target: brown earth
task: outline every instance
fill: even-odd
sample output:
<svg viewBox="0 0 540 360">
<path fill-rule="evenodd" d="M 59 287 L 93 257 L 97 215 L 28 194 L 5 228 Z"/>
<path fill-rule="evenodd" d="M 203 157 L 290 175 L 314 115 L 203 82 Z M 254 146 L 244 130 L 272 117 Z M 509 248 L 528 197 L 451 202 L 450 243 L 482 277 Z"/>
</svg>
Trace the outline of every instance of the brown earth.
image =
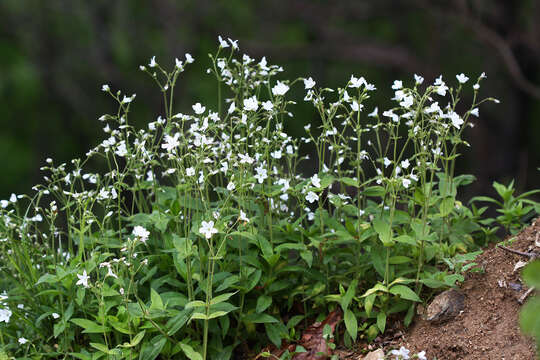
<svg viewBox="0 0 540 360">
<path fill-rule="evenodd" d="M 415 323 L 393 347 L 405 346 L 413 352 L 426 350 L 428 359 L 446 360 L 469 359 L 507 359 L 526 360 L 535 359 L 535 345 L 533 340 L 523 335 L 520 331 L 518 322 L 520 306 L 518 300 L 528 289 L 521 283 L 520 270 L 514 270 L 518 261 L 529 261 L 526 257 L 514 254 L 497 247 L 490 247 L 474 261 L 485 271 L 470 273 L 460 288 L 465 295 L 465 306 L 463 311 L 456 317 L 442 324 L 433 324 L 418 317 Z M 540 217 L 530 226 L 517 235 L 513 241 L 507 240 L 509 248 L 525 252 L 540 251 L 539 247 L 534 245 L 540 236 Z"/>
</svg>

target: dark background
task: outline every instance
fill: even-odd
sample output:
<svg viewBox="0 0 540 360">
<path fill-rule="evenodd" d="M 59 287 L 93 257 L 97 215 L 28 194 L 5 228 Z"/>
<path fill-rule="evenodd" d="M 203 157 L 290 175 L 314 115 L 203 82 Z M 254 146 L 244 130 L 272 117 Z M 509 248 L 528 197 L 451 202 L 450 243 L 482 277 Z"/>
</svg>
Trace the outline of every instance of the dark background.
<svg viewBox="0 0 540 360">
<path fill-rule="evenodd" d="M 102 138 L 102 124 L 96 120 L 101 114 L 117 110 L 113 101 L 99 90 L 106 83 L 129 94 L 137 93 L 131 116 L 141 127 L 161 113 L 161 95 L 147 75 L 137 69 L 154 55 L 161 64 L 173 67 L 175 57 L 183 58 L 185 52 L 191 53 L 197 61 L 181 77 L 176 91 L 178 102 L 177 112 L 190 110 L 192 103 L 215 104 L 216 82 L 204 71 L 209 64 L 208 53 L 217 49 L 217 35 L 239 39 L 240 51 L 258 59 L 266 55 L 269 63 L 284 65 L 284 79 L 312 75 L 319 85 L 333 87 L 344 86 L 352 74 L 365 77 L 378 88 L 372 104 L 384 109 L 390 106 L 393 79 L 402 79 L 412 84 L 412 73 L 422 74 L 430 84 L 441 73 L 449 84 L 456 85 L 455 75 L 462 72 L 470 77 L 468 90 L 483 70 L 489 76 L 482 84 L 481 95 L 499 98 L 502 103 L 482 105 L 475 129 L 468 130 L 467 137 L 472 146 L 461 161 L 461 171 L 474 174 L 479 178 L 468 193 L 489 194 L 492 180 L 507 182 L 515 177 L 520 190 L 540 187 L 540 39 L 540 1 L 485 0 L 457 1 L 384 0 L 372 1 L 261 0 L 187 1 L 159 0 L 146 1 L 0 0 L 0 198 L 8 198 L 10 193 L 28 193 L 32 185 L 41 182 L 40 167 L 49 156 L 57 163 L 82 156 Z M 300 101 L 292 110 L 297 116 L 287 124 L 287 131 L 299 137 L 304 124 L 318 120 L 311 108 Z M 301 100 L 305 91 L 299 85 L 290 95 Z M 471 99 L 469 91 L 462 99 L 467 106 Z"/>
</svg>

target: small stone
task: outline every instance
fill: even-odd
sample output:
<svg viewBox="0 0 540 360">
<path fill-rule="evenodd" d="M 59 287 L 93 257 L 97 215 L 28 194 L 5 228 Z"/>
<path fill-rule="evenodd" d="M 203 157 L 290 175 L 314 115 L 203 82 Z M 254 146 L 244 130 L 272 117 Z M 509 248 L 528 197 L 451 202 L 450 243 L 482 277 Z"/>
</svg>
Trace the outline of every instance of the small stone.
<svg viewBox="0 0 540 360">
<path fill-rule="evenodd" d="M 426 320 L 436 323 L 444 322 L 458 315 L 464 308 L 464 301 L 465 297 L 464 294 L 457 290 L 453 289 L 450 289 L 436 296 L 427 308 L 426 316 Z"/>
<path fill-rule="evenodd" d="M 384 360 L 385 356 L 383 349 L 377 349 L 377 350 L 369 352 L 366 356 L 358 360 Z"/>
</svg>

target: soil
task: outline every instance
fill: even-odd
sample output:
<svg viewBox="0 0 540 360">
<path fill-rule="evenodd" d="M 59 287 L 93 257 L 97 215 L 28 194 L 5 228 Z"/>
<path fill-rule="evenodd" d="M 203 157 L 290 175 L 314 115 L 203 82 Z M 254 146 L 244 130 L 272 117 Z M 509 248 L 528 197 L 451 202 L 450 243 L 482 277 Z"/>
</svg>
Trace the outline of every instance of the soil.
<svg viewBox="0 0 540 360">
<path fill-rule="evenodd" d="M 492 246 L 474 260 L 484 271 L 469 273 L 460 290 L 465 294 L 465 306 L 463 311 L 452 319 L 441 324 L 436 324 L 427 321 L 418 316 L 413 326 L 405 332 L 402 338 L 392 343 L 392 347 L 406 346 L 411 353 L 426 350 L 428 359 L 446 360 L 469 359 L 500 359 L 532 360 L 536 358 L 536 348 L 533 340 L 523 335 L 520 331 L 518 322 L 520 307 L 518 300 L 528 289 L 521 281 L 519 269 L 514 268 L 519 261 L 529 261 L 526 257 L 508 252 L 498 247 Z M 540 247 L 534 245 L 540 236 L 540 217 L 532 225 L 519 233 L 507 247 L 524 252 L 540 251 Z"/>
</svg>

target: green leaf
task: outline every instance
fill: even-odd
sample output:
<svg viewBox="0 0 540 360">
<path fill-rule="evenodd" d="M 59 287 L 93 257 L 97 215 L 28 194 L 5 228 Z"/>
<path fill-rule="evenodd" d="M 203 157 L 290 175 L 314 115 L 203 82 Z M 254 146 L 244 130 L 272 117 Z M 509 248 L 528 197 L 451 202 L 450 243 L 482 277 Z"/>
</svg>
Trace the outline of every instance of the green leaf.
<svg viewBox="0 0 540 360">
<path fill-rule="evenodd" d="M 377 292 L 378 291 L 384 292 L 388 292 L 388 291 L 387 287 L 380 283 L 377 283 L 371 288 L 366 291 L 361 297 L 366 297 Z"/>
<path fill-rule="evenodd" d="M 195 319 L 204 320 L 208 320 L 208 318 L 204 313 L 196 312 L 197 313 L 193 313 L 192 317 L 191 315 L 191 320 L 197 320 Z"/>
<path fill-rule="evenodd" d="M 395 238 L 396 243 L 397 242 L 406 244 L 417 247 L 417 242 L 411 236 L 407 235 L 401 235 Z"/>
<path fill-rule="evenodd" d="M 203 360 L 202 355 L 198 352 L 197 352 L 189 345 L 181 342 L 179 344 L 182 350 L 186 356 L 187 357 L 191 360 Z"/>
<path fill-rule="evenodd" d="M 540 260 L 536 260 L 528 264 L 523 270 L 522 274 L 523 278 L 527 284 L 527 285 L 531 287 L 535 287 L 540 290 Z"/>
<path fill-rule="evenodd" d="M 98 350 L 104 353 L 109 354 L 109 350 L 110 351 L 107 346 L 101 343 L 96 343 L 90 342 L 89 345 Z"/>
<path fill-rule="evenodd" d="M 342 177 L 338 180 L 344 184 L 348 186 L 350 186 L 358 188 L 359 185 L 357 180 L 354 179 L 349 177 Z"/>
<path fill-rule="evenodd" d="M 264 314 L 251 314 L 245 315 L 242 319 L 244 322 L 249 323 L 275 323 L 279 322 L 277 319 L 267 314 L 262 313 Z"/>
<path fill-rule="evenodd" d="M 446 284 L 440 280 L 427 278 L 428 279 L 421 279 L 420 282 L 427 286 L 427 287 L 437 289 L 437 288 L 446 287 Z"/>
<path fill-rule="evenodd" d="M 449 196 L 444 198 L 441 202 L 440 207 L 440 215 L 444 217 L 450 214 L 452 210 L 454 207 L 455 200 L 453 196 Z"/>
<path fill-rule="evenodd" d="M 262 295 L 257 299 L 256 310 L 257 313 L 261 313 L 267 309 L 272 303 L 272 298 L 268 296 L 264 295 Z"/>
<path fill-rule="evenodd" d="M 218 296 L 213 298 L 210 302 L 210 305 L 218 304 L 218 303 L 226 301 L 232 296 L 236 294 L 238 292 L 231 292 L 233 293 L 228 293 L 222 294 Z"/>
<path fill-rule="evenodd" d="M 409 300 L 414 301 L 420 302 L 421 301 L 417 294 L 407 286 L 398 284 L 393 286 L 389 289 L 390 293 L 394 294 L 395 295 L 399 295 L 401 298 Z"/>
<path fill-rule="evenodd" d="M 38 285 L 42 283 L 48 283 L 53 284 L 51 283 L 56 283 L 58 280 L 57 276 L 50 274 L 45 274 L 41 276 L 36 283 L 36 285 Z"/>
<path fill-rule="evenodd" d="M 352 281 L 351 282 L 345 294 L 341 299 L 340 304 L 344 312 L 347 308 L 348 308 L 353 298 L 356 293 L 356 289 L 358 281 L 356 279 Z"/>
<path fill-rule="evenodd" d="M 151 289 L 151 302 L 150 309 L 153 310 L 164 310 L 164 307 L 163 302 L 159 294 L 152 288 Z"/>
<path fill-rule="evenodd" d="M 143 346 L 139 355 L 139 360 L 154 360 L 159 355 L 165 344 L 168 340 L 162 335 L 158 335 L 149 342 L 144 345 Z"/>
<path fill-rule="evenodd" d="M 382 311 L 378 313 L 377 318 L 377 326 L 382 334 L 383 332 L 384 334 L 386 323 L 386 314 Z"/>
<path fill-rule="evenodd" d="M 206 303 L 202 301 L 198 300 L 194 300 L 196 301 L 192 301 L 186 304 L 185 307 L 187 309 L 201 307 L 206 307 Z"/>
<path fill-rule="evenodd" d="M 353 340 L 356 340 L 358 328 L 358 325 L 357 320 L 352 310 L 348 309 L 346 309 L 344 313 L 344 320 L 347 331 Z"/>
<path fill-rule="evenodd" d="M 389 258 L 389 263 L 392 264 L 402 264 L 411 262 L 413 260 L 409 257 L 405 256 L 393 256 Z"/>
<path fill-rule="evenodd" d="M 364 196 L 373 197 L 382 197 L 385 195 L 385 191 L 384 187 L 380 186 L 370 186 L 372 187 L 368 187 L 362 192 Z"/>
<path fill-rule="evenodd" d="M 60 321 L 60 322 L 54 324 L 53 329 L 53 336 L 56 338 L 64 331 L 66 327 L 66 323 L 64 321 Z"/>
<path fill-rule="evenodd" d="M 109 332 L 110 328 L 98 324 L 90 320 L 82 318 L 74 318 L 70 320 L 70 321 L 84 329 L 83 333 L 100 333 Z"/>
<path fill-rule="evenodd" d="M 313 254 L 311 250 L 309 249 L 299 252 L 302 259 L 306 262 L 309 268 L 311 268 L 313 261 Z"/>
<path fill-rule="evenodd" d="M 193 312 L 193 308 L 186 308 L 173 317 L 169 319 L 166 325 L 167 330 L 168 328 L 167 335 L 172 336 L 186 324 L 190 318 Z"/>
<path fill-rule="evenodd" d="M 416 307 L 414 303 L 412 303 L 408 310 L 406 315 L 404 319 L 404 324 L 407 328 L 410 325 L 414 317 L 415 313 L 415 309 Z"/>
<path fill-rule="evenodd" d="M 132 340 L 130 343 L 125 342 L 124 344 L 118 346 L 124 348 L 129 348 L 137 346 L 144 337 L 144 336 L 146 332 L 144 329 L 143 331 L 139 332 Z"/>
<path fill-rule="evenodd" d="M 540 316 L 537 314 L 540 314 L 540 297 L 535 297 L 527 302 L 522 308 L 520 314 L 520 321 L 521 329 L 527 334 L 531 335 L 535 337 L 538 345 L 540 345 Z"/>
<path fill-rule="evenodd" d="M 375 230 L 379 236 L 379 238 L 385 247 L 386 246 L 391 246 L 393 242 L 392 241 L 392 230 L 390 225 L 386 220 L 379 217 L 378 217 L 374 219 L 372 223 Z"/>
<path fill-rule="evenodd" d="M 266 332 L 266 333 L 271 342 L 277 347 L 281 347 L 281 342 L 282 338 L 285 338 L 288 334 L 287 326 L 286 328 L 282 323 L 266 323 L 264 324 Z"/>
<path fill-rule="evenodd" d="M 367 296 L 364 301 L 364 307 L 368 316 L 370 316 L 371 310 L 372 312 L 373 305 L 375 301 L 377 294 L 374 293 Z"/>
<path fill-rule="evenodd" d="M 225 315 L 229 312 L 223 311 L 217 311 L 213 313 L 212 312 L 209 316 L 208 314 L 208 320 L 220 317 Z"/>
</svg>

